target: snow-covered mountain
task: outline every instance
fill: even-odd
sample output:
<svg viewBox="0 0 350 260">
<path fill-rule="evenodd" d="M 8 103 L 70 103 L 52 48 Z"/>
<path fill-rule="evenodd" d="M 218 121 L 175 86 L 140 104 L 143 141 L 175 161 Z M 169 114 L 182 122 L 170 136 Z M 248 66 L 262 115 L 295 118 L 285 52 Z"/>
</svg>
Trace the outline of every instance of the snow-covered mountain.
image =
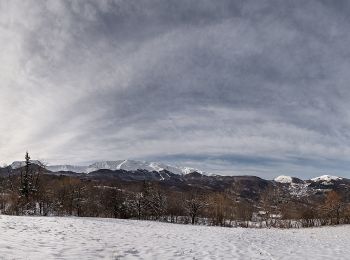
<svg viewBox="0 0 350 260">
<path fill-rule="evenodd" d="M 152 162 L 133 160 L 117 160 L 115 161 L 100 161 L 86 166 L 82 165 L 43 165 L 46 169 L 52 172 L 64 172 L 85 173 L 87 174 L 96 171 L 104 169 L 109 170 L 121 170 L 130 171 L 145 170 L 151 172 L 160 172 L 164 170 L 168 171 L 174 174 L 181 175 L 186 175 L 195 172 L 206 175 L 212 175 L 194 168 L 186 167 L 181 167 L 173 166 L 158 162 Z M 294 177 L 283 175 L 281 175 L 273 179 L 275 182 L 285 184 L 293 184 L 294 186 L 297 184 L 305 184 L 305 181 Z M 316 177 L 309 180 L 307 185 L 311 183 L 319 183 L 330 184 L 334 181 L 341 180 L 344 178 L 330 175 L 321 175 L 323 176 Z M 13 169 L 17 169 L 25 166 L 25 161 L 15 161 L 9 166 Z M 40 161 L 35 160 L 31 160 L 32 164 L 42 165 Z"/>
<path fill-rule="evenodd" d="M 194 172 L 198 172 L 204 175 L 204 172 L 193 168 L 185 167 L 177 167 L 168 165 L 163 163 L 132 160 L 118 160 L 114 161 L 104 161 L 96 162 L 92 164 L 87 166 L 67 165 L 53 165 L 45 166 L 46 169 L 53 172 L 58 172 L 63 171 L 65 172 L 88 173 L 103 169 L 114 170 L 136 171 L 137 170 L 146 170 L 152 172 L 160 172 L 164 170 L 180 175 L 185 175 Z M 18 162 L 11 163 L 11 168 L 16 169 L 24 166 L 26 164 L 23 162 Z M 33 164 L 41 164 L 37 161 L 32 161 Z"/>
<path fill-rule="evenodd" d="M 302 197 L 306 196 L 310 197 L 325 193 L 331 190 L 335 190 L 341 194 L 346 194 L 350 188 L 350 179 L 327 175 L 321 176 L 307 180 L 303 180 L 295 177 L 284 175 L 279 176 L 272 180 L 267 180 L 254 176 L 225 176 L 208 174 L 192 168 L 180 167 L 171 166 L 163 163 L 132 160 L 117 160 L 115 161 L 102 161 L 80 166 L 74 165 L 53 165 L 43 166 L 49 171 L 48 174 L 69 176 L 87 180 L 119 182 L 162 181 L 162 185 L 166 187 L 180 189 L 187 189 L 190 187 L 199 187 L 203 189 L 210 189 L 216 191 L 221 191 L 232 188 L 237 184 L 244 192 L 243 197 L 250 200 L 258 200 L 260 195 L 266 187 L 277 188 L 279 192 L 283 192 L 283 196 Z M 10 166 L 14 169 L 24 166 L 25 162 L 14 162 Z M 0 168 L 0 174 L 8 174 L 7 168 Z M 32 160 L 32 164 L 40 163 Z M 19 173 L 19 171 L 14 171 L 14 174 Z"/>
<path fill-rule="evenodd" d="M 306 181 L 307 182 L 309 183 L 316 182 L 330 183 L 336 181 L 342 180 L 343 178 L 335 176 L 329 175 L 321 175 L 323 176 L 319 176 Z M 281 175 L 275 178 L 274 179 L 275 182 L 286 184 L 298 183 L 302 183 L 306 182 L 299 179 L 294 177 L 283 175 Z"/>
<path fill-rule="evenodd" d="M 187 168 L 183 168 L 170 166 L 162 163 L 152 162 L 141 161 L 131 160 L 119 160 L 115 161 L 107 161 L 97 162 L 88 166 L 84 172 L 89 173 L 100 169 L 119 170 L 133 171 L 140 170 L 154 171 L 159 172 L 165 170 L 166 170 L 175 174 L 186 174 L 187 172 Z M 195 171 L 194 169 L 192 172 Z"/>
<path fill-rule="evenodd" d="M 17 169 L 25 166 L 26 165 L 25 161 L 15 161 L 9 166 L 13 169 Z M 34 160 L 30 160 L 30 162 L 31 164 L 42 165 L 40 161 Z"/>
<path fill-rule="evenodd" d="M 275 182 L 284 183 L 292 183 L 293 179 L 292 181 L 292 177 L 283 175 L 279 176 L 274 179 Z"/>
<path fill-rule="evenodd" d="M 329 175 L 323 175 L 312 179 L 311 180 L 315 182 L 321 182 L 319 181 L 325 182 L 329 182 L 343 179 L 340 177 Z"/>
</svg>

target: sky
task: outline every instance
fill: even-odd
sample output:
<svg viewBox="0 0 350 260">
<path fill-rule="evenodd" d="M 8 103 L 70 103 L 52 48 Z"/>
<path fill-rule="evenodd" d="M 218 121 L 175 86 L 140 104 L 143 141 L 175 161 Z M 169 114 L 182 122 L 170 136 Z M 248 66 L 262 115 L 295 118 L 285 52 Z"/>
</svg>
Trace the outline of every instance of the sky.
<svg viewBox="0 0 350 260">
<path fill-rule="evenodd" d="M 339 0 L 287 0 L 283 1 L 217 0 L 73 0 L 69 1 L 51 0 L 0 0 L 0 164 L 22 159 L 27 149 L 33 158 L 52 164 L 82 164 L 102 160 L 132 159 L 163 162 L 175 165 L 194 167 L 213 173 L 229 175 L 254 175 L 266 178 L 282 175 L 290 175 L 305 178 L 326 174 L 350 177 L 350 2 Z"/>
</svg>

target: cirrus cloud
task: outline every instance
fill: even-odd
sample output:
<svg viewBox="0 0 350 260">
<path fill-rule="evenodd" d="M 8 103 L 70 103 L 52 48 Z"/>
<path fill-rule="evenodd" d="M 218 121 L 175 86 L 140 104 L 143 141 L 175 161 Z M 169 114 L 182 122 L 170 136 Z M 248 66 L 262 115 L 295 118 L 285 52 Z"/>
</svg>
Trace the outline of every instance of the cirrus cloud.
<svg viewBox="0 0 350 260">
<path fill-rule="evenodd" d="M 329 172 L 349 177 L 350 139 L 347 129 L 350 125 L 349 51 L 348 14 L 350 10 L 347 1 L 176 1 L 125 1 L 119 0 L 89 1 L 0 1 L 0 69 L 1 91 L 0 114 L 0 160 L 7 163 L 20 158 L 25 150 L 29 149 L 35 157 L 53 163 L 81 163 L 95 160 L 128 158 L 165 161 L 174 164 L 186 164 L 217 173 L 232 174 L 252 174 L 268 178 L 281 173 L 307 177 Z"/>
</svg>

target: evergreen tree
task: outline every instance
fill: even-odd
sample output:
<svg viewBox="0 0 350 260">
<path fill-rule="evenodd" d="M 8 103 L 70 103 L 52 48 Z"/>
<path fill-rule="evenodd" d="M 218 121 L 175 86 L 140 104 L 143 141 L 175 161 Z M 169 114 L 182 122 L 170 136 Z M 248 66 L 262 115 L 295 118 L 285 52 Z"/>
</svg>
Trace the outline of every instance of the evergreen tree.
<svg viewBox="0 0 350 260">
<path fill-rule="evenodd" d="M 40 169 L 41 165 L 32 165 L 31 160 L 31 159 L 28 152 L 26 152 L 25 157 L 25 166 L 22 168 L 21 172 L 20 187 L 19 191 L 22 198 L 25 199 L 25 202 L 28 203 L 38 191 L 39 179 L 40 172 L 41 168 Z"/>
<path fill-rule="evenodd" d="M 25 163 L 24 172 L 22 169 L 21 174 L 21 185 L 20 190 L 22 198 L 23 196 L 28 202 L 30 194 L 32 186 L 31 183 L 30 176 L 31 178 L 31 166 L 30 157 L 28 152 L 26 152 L 25 159 Z"/>
</svg>

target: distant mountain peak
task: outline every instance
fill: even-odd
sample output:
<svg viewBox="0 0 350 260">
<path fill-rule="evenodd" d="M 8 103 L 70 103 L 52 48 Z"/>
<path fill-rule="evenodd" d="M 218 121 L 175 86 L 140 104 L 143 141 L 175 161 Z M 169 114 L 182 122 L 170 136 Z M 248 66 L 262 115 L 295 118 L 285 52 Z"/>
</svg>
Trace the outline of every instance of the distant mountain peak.
<svg viewBox="0 0 350 260">
<path fill-rule="evenodd" d="M 277 177 L 273 180 L 276 182 L 281 183 L 291 183 L 293 182 L 293 178 L 291 176 L 281 175 Z"/>
<path fill-rule="evenodd" d="M 15 161 L 9 166 L 13 169 L 17 169 L 25 166 L 26 164 L 26 162 L 24 161 Z M 34 164 L 42 166 L 42 163 L 40 161 L 36 160 L 30 160 L 30 163 L 33 164 Z"/>
<path fill-rule="evenodd" d="M 325 182 L 329 182 L 335 180 L 342 180 L 343 178 L 337 176 L 327 175 L 323 175 L 312 179 L 310 180 L 316 182 L 322 181 Z"/>
</svg>

